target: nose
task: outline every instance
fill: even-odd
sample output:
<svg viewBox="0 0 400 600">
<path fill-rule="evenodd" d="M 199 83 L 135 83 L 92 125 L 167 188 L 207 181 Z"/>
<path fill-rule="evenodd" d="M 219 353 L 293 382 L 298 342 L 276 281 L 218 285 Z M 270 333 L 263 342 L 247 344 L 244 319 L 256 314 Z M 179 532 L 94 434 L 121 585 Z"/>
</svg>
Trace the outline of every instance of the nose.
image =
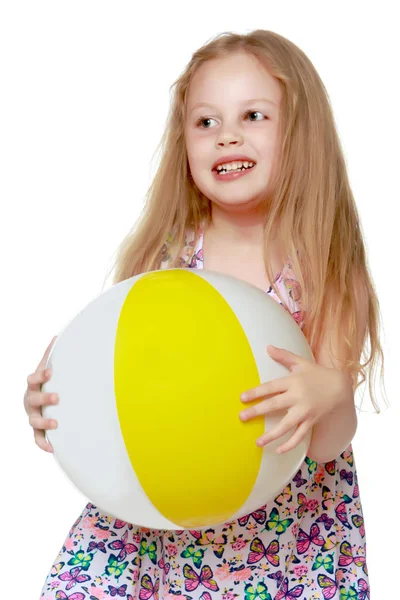
<svg viewBox="0 0 400 600">
<path fill-rule="evenodd" d="M 243 144 L 243 136 L 239 134 L 234 134 L 230 133 L 226 132 L 228 133 L 223 133 L 219 136 L 217 144 L 218 147 L 223 147 L 232 145 L 234 146 L 238 145 L 239 146 Z"/>
</svg>

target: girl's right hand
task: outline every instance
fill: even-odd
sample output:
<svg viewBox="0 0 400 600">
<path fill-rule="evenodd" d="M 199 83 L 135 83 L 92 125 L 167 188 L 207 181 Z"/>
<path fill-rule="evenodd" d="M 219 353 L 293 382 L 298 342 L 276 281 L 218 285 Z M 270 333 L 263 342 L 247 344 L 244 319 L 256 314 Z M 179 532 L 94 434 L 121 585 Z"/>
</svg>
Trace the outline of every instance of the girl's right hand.
<svg viewBox="0 0 400 600">
<path fill-rule="evenodd" d="M 27 377 L 28 386 L 24 395 L 24 407 L 26 412 L 29 417 L 29 424 L 33 427 L 35 443 L 42 449 L 48 452 L 54 452 L 52 447 L 45 437 L 45 429 L 55 429 L 58 424 L 55 420 L 42 418 L 41 407 L 45 405 L 58 404 L 58 395 L 53 393 L 45 393 L 41 392 L 41 384 L 47 381 L 51 378 L 51 368 L 45 369 L 46 362 L 52 347 L 57 336 L 55 336 L 46 350 L 35 372 L 31 374 Z"/>
</svg>

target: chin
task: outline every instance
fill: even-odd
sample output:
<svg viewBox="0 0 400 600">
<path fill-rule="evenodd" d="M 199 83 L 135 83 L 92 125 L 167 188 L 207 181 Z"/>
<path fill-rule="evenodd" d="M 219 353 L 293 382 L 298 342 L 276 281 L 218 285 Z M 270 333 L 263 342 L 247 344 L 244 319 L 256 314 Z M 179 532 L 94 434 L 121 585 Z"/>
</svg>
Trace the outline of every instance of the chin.
<svg viewBox="0 0 400 600">
<path fill-rule="evenodd" d="M 251 210 L 255 210 L 260 203 L 260 199 L 252 197 L 243 197 L 233 198 L 232 196 L 226 199 L 226 200 L 219 197 L 211 196 L 210 201 L 214 204 L 225 209 L 229 209 L 247 213 Z"/>
</svg>

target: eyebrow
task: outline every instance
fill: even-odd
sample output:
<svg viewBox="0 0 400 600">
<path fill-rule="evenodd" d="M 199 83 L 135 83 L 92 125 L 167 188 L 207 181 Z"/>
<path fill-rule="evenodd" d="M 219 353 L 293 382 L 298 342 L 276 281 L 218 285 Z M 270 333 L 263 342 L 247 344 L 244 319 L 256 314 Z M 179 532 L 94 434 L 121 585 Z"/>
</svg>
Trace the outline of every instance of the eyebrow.
<svg viewBox="0 0 400 600">
<path fill-rule="evenodd" d="M 275 106 L 277 106 L 278 105 L 274 102 L 265 98 L 255 98 L 251 99 L 245 100 L 240 104 L 244 105 L 256 102 L 263 102 L 271 104 Z M 209 103 L 196 103 L 192 108 L 190 112 L 190 113 L 194 111 L 195 109 L 203 106 L 206 107 L 210 107 L 215 109 L 218 108 L 214 105 Z"/>
</svg>

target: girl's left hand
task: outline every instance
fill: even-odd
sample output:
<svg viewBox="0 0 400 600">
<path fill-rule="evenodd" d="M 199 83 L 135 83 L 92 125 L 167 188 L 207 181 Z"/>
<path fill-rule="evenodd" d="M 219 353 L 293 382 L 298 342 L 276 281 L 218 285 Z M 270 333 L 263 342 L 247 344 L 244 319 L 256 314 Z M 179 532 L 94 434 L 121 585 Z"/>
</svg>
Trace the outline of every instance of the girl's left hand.
<svg viewBox="0 0 400 600">
<path fill-rule="evenodd" d="M 293 449 L 303 440 L 309 430 L 322 418 L 349 398 L 349 380 L 346 374 L 338 369 L 326 367 L 304 358 L 282 348 L 268 346 L 267 351 L 272 358 L 288 368 L 292 372 L 289 376 L 267 382 L 242 394 L 240 399 L 244 402 L 254 401 L 259 398 L 269 397 L 240 413 L 240 418 L 244 421 L 282 409 L 288 409 L 286 416 L 274 427 L 257 440 L 257 445 L 261 447 L 284 435 L 292 429 L 296 428 L 293 434 L 287 442 L 277 448 L 277 453 L 283 453 Z"/>
</svg>

